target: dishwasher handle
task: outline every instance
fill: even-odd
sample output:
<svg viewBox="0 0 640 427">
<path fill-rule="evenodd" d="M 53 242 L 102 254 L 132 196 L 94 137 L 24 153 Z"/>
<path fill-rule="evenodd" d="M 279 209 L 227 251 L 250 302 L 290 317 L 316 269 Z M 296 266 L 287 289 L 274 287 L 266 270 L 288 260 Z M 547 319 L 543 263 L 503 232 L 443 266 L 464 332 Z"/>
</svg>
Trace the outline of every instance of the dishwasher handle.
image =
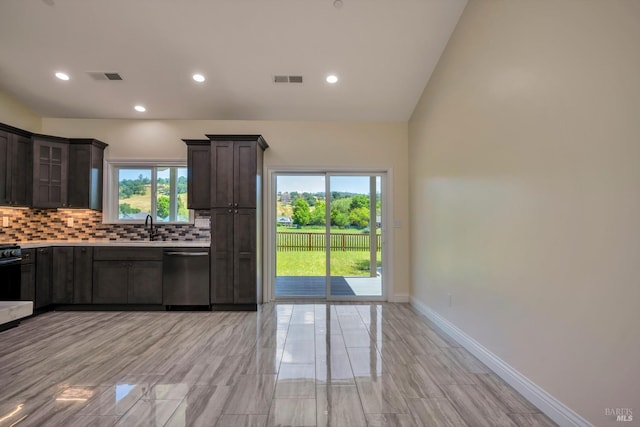
<svg viewBox="0 0 640 427">
<path fill-rule="evenodd" d="M 165 255 L 172 256 L 186 256 L 190 257 L 201 256 L 207 256 L 210 254 L 207 252 L 184 252 L 172 251 L 170 252 L 164 252 Z"/>
</svg>

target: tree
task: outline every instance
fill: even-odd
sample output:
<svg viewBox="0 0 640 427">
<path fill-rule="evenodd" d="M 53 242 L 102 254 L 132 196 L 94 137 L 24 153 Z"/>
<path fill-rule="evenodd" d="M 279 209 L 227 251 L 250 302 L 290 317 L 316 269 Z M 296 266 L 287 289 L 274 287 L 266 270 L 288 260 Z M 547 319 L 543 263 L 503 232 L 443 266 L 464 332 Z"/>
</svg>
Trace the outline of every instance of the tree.
<svg viewBox="0 0 640 427">
<path fill-rule="evenodd" d="M 185 176 L 179 176 L 177 180 L 177 194 L 183 194 L 187 193 L 187 177 Z"/>
<path fill-rule="evenodd" d="M 311 207 L 316 205 L 316 201 L 315 196 L 307 192 L 304 192 L 302 196 L 302 197 L 306 198 L 305 199 L 309 205 Z"/>
<path fill-rule="evenodd" d="M 119 210 L 121 214 L 125 215 L 138 213 L 142 211 L 141 210 L 137 208 L 133 208 L 129 203 L 121 203 L 119 206 Z"/>
<path fill-rule="evenodd" d="M 363 207 L 359 207 L 352 210 L 349 214 L 349 222 L 353 225 L 357 227 L 366 227 L 369 223 L 369 210 Z"/>
<path fill-rule="evenodd" d="M 178 217 L 181 219 L 188 219 L 189 217 L 189 213 L 187 208 L 184 202 L 182 197 L 178 197 L 177 201 L 178 207 Z"/>
<path fill-rule="evenodd" d="M 293 209 L 293 222 L 298 225 L 303 226 L 308 224 L 310 220 L 310 211 L 309 206 L 307 202 L 304 198 L 300 198 L 296 200 L 295 205 Z"/>
<path fill-rule="evenodd" d="M 349 209 L 349 211 L 353 211 L 354 209 L 363 208 L 368 208 L 369 206 L 369 199 L 367 196 L 363 195 L 357 195 L 353 197 L 352 197 Z"/>
<path fill-rule="evenodd" d="M 289 202 L 291 205 L 295 205 L 297 201 L 297 200 L 300 196 L 298 192 L 297 191 L 293 191 L 289 193 Z"/>
<path fill-rule="evenodd" d="M 348 214 L 349 210 L 350 210 L 351 198 L 345 198 L 341 199 L 338 199 L 334 201 L 331 202 L 331 208 L 332 212 L 334 209 L 346 214 Z"/>
<path fill-rule="evenodd" d="M 314 225 L 326 225 L 326 203 L 323 201 L 318 201 L 313 211 L 311 211 L 309 224 Z"/>
<path fill-rule="evenodd" d="M 158 197 L 157 202 L 157 217 L 160 218 L 165 218 L 169 217 L 170 211 L 170 198 L 167 196 L 162 195 Z"/>
<path fill-rule="evenodd" d="M 332 208 L 330 214 L 331 224 L 339 227 L 343 227 L 347 225 L 349 222 L 349 218 L 347 214 L 343 212 L 338 209 Z"/>
</svg>

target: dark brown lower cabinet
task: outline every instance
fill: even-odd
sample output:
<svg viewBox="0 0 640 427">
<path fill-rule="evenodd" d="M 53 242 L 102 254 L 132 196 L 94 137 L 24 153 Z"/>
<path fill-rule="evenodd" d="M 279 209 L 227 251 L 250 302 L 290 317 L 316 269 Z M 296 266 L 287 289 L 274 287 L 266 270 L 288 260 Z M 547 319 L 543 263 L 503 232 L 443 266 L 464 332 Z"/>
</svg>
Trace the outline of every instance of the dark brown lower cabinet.
<svg viewBox="0 0 640 427">
<path fill-rule="evenodd" d="M 256 209 L 238 209 L 234 216 L 234 303 L 239 304 L 257 304 L 257 272 L 256 257 L 257 253 L 256 228 Z"/>
<path fill-rule="evenodd" d="M 162 261 L 93 261 L 93 304 L 162 304 Z"/>
<path fill-rule="evenodd" d="M 124 261 L 95 261 L 93 264 L 93 304 L 127 304 L 128 275 L 129 275 L 128 263 Z"/>
<path fill-rule="evenodd" d="M 233 246 L 234 219 L 233 210 L 229 209 L 211 209 L 211 247 L 210 254 L 211 258 L 210 267 L 210 299 L 211 304 L 233 304 L 234 300 L 234 277 Z"/>
<path fill-rule="evenodd" d="M 36 251 L 36 287 L 34 308 L 41 308 L 52 304 L 52 248 L 38 248 Z"/>
<path fill-rule="evenodd" d="M 21 275 L 21 301 L 31 301 L 35 303 L 36 277 L 35 249 L 23 249 L 22 252 Z"/>
<path fill-rule="evenodd" d="M 162 304 L 162 261 L 135 261 L 130 263 L 128 281 L 127 303 L 131 304 Z"/>
<path fill-rule="evenodd" d="M 74 282 L 74 247 L 54 247 L 52 250 L 52 302 L 55 304 L 70 304 L 73 302 Z"/>
<path fill-rule="evenodd" d="M 211 281 L 211 304 L 224 305 L 230 304 L 239 305 L 252 305 L 257 304 L 257 258 L 256 209 L 247 208 L 241 209 L 211 209 L 211 269 L 210 273 Z"/>
<path fill-rule="evenodd" d="M 73 304 L 92 304 L 92 290 L 93 268 L 93 248 L 89 247 L 75 247 L 74 250 L 73 297 Z"/>
</svg>

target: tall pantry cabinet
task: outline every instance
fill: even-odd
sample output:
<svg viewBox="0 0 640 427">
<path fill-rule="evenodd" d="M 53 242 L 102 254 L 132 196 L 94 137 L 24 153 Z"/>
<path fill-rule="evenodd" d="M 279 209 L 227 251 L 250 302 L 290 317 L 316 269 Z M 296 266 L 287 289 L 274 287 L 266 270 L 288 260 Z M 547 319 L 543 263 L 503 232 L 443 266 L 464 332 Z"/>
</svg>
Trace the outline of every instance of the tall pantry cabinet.
<svg viewBox="0 0 640 427">
<path fill-rule="evenodd" d="M 188 201 L 193 199 L 196 203 L 190 203 L 190 207 L 198 209 L 208 205 L 211 217 L 210 301 L 214 309 L 257 309 L 257 304 L 262 301 L 262 187 L 263 153 L 269 147 L 261 135 L 207 135 L 209 143 L 205 149 L 204 140 L 184 140 L 188 147 L 189 187 Z M 203 155 L 209 155 L 209 162 L 205 165 L 202 159 Z M 210 178 L 208 182 L 202 182 L 207 173 Z"/>
</svg>

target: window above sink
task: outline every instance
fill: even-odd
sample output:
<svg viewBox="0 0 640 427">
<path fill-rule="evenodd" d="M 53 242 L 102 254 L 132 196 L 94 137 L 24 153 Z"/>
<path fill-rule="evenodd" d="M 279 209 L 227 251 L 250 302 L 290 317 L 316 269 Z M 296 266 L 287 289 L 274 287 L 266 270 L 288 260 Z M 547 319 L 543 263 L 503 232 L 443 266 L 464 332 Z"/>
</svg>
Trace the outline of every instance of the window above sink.
<svg viewBox="0 0 640 427">
<path fill-rule="evenodd" d="M 104 223 L 122 223 L 143 224 L 147 215 L 151 215 L 156 224 L 182 224 L 193 223 L 193 212 L 187 208 L 187 167 L 185 161 L 107 161 L 107 179 L 106 204 Z"/>
</svg>

